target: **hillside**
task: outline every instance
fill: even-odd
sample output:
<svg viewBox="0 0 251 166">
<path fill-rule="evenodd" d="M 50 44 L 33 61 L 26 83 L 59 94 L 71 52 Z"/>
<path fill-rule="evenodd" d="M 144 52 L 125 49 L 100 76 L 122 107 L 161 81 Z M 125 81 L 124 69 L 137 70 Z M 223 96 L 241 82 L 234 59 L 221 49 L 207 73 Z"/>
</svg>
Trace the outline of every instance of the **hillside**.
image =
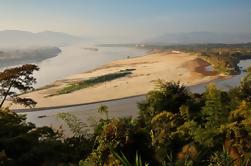
<svg viewBox="0 0 251 166">
<path fill-rule="evenodd" d="M 8 50 L 4 50 L 0 51 L 0 68 L 1 68 L 9 66 L 18 65 L 28 63 L 34 63 L 42 61 L 49 58 L 57 56 L 61 51 L 59 48 L 55 47 L 40 47 L 42 48 L 26 49 L 22 49 Z"/>
<path fill-rule="evenodd" d="M 163 45 L 168 44 L 197 44 L 216 43 L 226 43 L 230 44 L 235 43 L 244 43 L 251 42 L 251 35 L 249 32 L 248 34 L 244 33 L 239 33 L 234 34 L 226 33 L 222 33 L 204 32 L 193 32 L 189 33 L 182 33 L 166 34 L 153 38 L 147 40 L 142 43 L 153 44 L 159 44 Z"/>
<path fill-rule="evenodd" d="M 3 31 L 0 31 L 0 48 L 20 48 L 27 47 L 56 46 L 60 46 L 73 43 L 79 41 L 84 40 L 84 38 L 82 38 L 70 35 L 65 33 L 57 32 L 47 31 L 36 33 L 29 32 L 25 31 L 11 30 L 7 30 Z"/>
<path fill-rule="evenodd" d="M 161 81 L 157 87 L 146 95 L 146 99 L 138 104 L 139 114 L 137 118 L 127 117 L 111 118 L 108 106 L 102 105 L 97 108 L 102 118 L 94 122 L 91 126 L 84 123 L 76 116 L 70 113 L 63 112 L 56 115 L 57 117 L 64 121 L 73 133 L 73 137 L 64 137 L 61 132 L 62 128 L 56 130 L 50 127 L 36 127 L 34 124 L 26 122 L 26 117 L 11 111 L 6 108 L 0 108 L 0 149 L 0 162 L 4 165 L 11 165 L 15 166 L 26 165 L 35 165 L 42 166 L 46 165 L 99 166 L 131 166 L 131 163 L 143 163 L 134 165 L 145 166 L 226 166 L 246 166 L 250 165 L 251 152 L 251 133 L 250 129 L 251 121 L 250 107 L 251 103 L 250 89 L 251 73 L 248 73 L 239 86 L 227 92 L 217 89 L 214 84 L 209 84 L 204 93 L 200 94 L 191 93 L 187 88 L 178 83 Z"/>
</svg>

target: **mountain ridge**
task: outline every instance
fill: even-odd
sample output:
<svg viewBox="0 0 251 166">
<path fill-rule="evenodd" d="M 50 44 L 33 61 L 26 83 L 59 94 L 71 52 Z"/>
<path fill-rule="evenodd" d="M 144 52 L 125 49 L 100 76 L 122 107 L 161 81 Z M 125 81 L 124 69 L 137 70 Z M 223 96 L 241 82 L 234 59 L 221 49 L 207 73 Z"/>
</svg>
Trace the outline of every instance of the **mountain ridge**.
<svg viewBox="0 0 251 166">
<path fill-rule="evenodd" d="M 76 36 L 61 32 L 48 31 L 44 31 L 36 33 L 27 31 L 15 30 L 2 30 L 4 31 L 0 31 L 0 48 L 14 48 L 31 47 L 52 46 L 58 47 L 61 46 L 84 40 L 86 40 L 85 38 Z"/>
<path fill-rule="evenodd" d="M 240 43 L 246 43 L 251 42 L 251 33 L 222 33 L 210 32 L 206 32 L 200 31 L 202 32 L 198 32 L 178 33 L 170 33 L 162 35 L 149 39 L 148 39 L 143 43 L 150 44 L 159 44 L 163 45 L 168 44 L 200 44 L 219 43 L 231 44 Z"/>
</svg>

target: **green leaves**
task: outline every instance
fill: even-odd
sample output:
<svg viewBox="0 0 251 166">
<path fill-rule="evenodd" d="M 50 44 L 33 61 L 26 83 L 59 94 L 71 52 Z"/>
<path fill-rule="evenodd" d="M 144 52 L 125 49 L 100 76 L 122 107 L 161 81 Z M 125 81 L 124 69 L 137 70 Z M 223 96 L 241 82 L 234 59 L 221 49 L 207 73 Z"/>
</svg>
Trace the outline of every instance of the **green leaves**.
<svg viewBox="0 0 251 166">
<path fill-rule="evenodd" d="M 74 84 L 71 84 L 60 90 L 55 94 L 54 94 L 50 96 L 66 94 L 71 93 L 75 91 L 90 87 L 91 87 L 95 85 L 103 83 L 114 80 L 119 78 L 124 77 L 131 74 L 133 72 L 129 71 L 118 71 L 120 72 L 111 73 L 95 77 L 84 80 Z"/>
<path fill-rule="evenodd" d="M 100 113 L 104 113 L 106 116 L 106 120 L 108 120 L 109 119 L 108 114 L 108 107 L 105 105 L 100 105 L 99 109 L 98 107 L 98 112 Z"/>
<path fill-rule="evenodd" d="M 229 155 L 227 151 L 223 148 L 223 151 L 221 152 L 217 151 L 219 152 L 216 152 L 212 155 L 211 156 L 209 160 L 210 163 L 209 166 L 233 166 L 234 164 L 235 159 L 234 161 Z"/>
<path fill-rule="evenodd" d="M 68 126 L 73 133 L 75 137 L 81 136 L 84 135 L 86 136 L 87 135 L 89 130 L 88 131 L 87 125 L 82 122 L 80 122 L 82 121 L 75 116 L 75 115 L 68 113 L 61 113 L 57 114 L 57 117 L 63 120 L 64 120 L 64 121 Z"/>
<path fill-rule="evenodd" d="M 236 154 L 240 155 L 249 154 L 251 149 L 250 140 L 251 111 L 249 101 L 235 102 L 233 97 L 230 96 L 234 93 L 223 92 L 217 89 L 214 84 L 209 84 L 205 93 L 201 95 L 191 94 L 177 84 L 160 82 L 158 88 L 147 95 L 147 100 L 139 104 L 140 112 L 140 121 L 145 121 L 145 126 L 148 131 L 152 141 L 152 145 L 155 149 L 155 153 L 162 164 L 166 162 L 163 160 L 168 153 L 181 154 L 180 149 L 184 148 L 184 145 L 193 143 L 204 149 L 211 150 L 214 152 L 228 140 L 232 141 L 229 148 L 235 148 Z M 190 165 L 193 163 L 201 163 L 206 156 L 213 152 L 207 150 L 206 154 L 200 155 L 200 159 L 187 160 L 175 158 L 176 164 L 180 163 Z M 229 103 L 229 101 L 233 102 L 235 103 Z"/>
<path fill-rule="evenodd" d="M 205 105 L 202 109 L 202 114 L 206 121 L 205 127 L 207 128 L 208 127 L 219 128 L 222 122 L 223 124 L 226 120 L 227 115 L 227 111 L 225 110 L 223 105 L 221 101 L 222 101 L 221 97 L 221 93 L 216 87 L 214 84 L 209 84 L 205 93 Z"/>
<path fill-rule="evenodd" d="M 158 88 L 148 94 L 147 99 L 139 104 L 140 114 L 138 119 L 126 118 L 108 118 L 108 106 L 102 105 L 98 108 L 98 112 L 105 115 L 105 119 L 99 121 L 93 134 L 88 133 L 87 126 L 79 119 L 74 115 L 67 113 L 62 113 L 57 116 L 64 120 L 74 134 L 72 138 L 63 139 L 61 134 L 55 132 L 49 127 L 36 128 L 34 124 L 25 122 L 25 117 L 11 112 L 7 109 L 0 111 L 0 158 L 12 158 L 23 164 L 28 162 L 37 163 L 44 161 L 52 161 L 56 163 L 67 163 L 71 161 L 76 164 L 82 157 L 82 160 L 78 163 L 82 166 L 97 166 L 110 165 L 139 166 L 158 165 L 162 166 L 171 165 L 184 166 L 203 165 L 234 165 L 247 166 L 251 157 L 251 104 L 249 91 L 245 92 L 250 86 L 250 81 L 245 80 L 245 85 L 228 92 L 223 92 L 217 89 L 215 85 L 211 84 L 208 86 L 206 92 L 202 94 L 192 94 L 183 86 L 178 83 L 160 81 Z M 9 91 L 9 95 L 15 95 L 13 91 Z M 26 99 L 26 103 L 30 104 L 33 102 Z M 44 157 L 42 159 L 36 158 L 37 155 Z M 16 97 L 15 100 L 25 100 Z M 1 93 L 5 93 L 3 88 Z"/>
<path fill-rule="evenodd" d="M 119 154 L 112 149 L 112 147 L 110 147 L 110 149 L 113 155 L 121 162 L 123 166 L 146 166 L 150 165 L 146 163 L 144 165 L 140 155 L 139 155 L 137 151 L 136 153 L 135 162 L 136 163 L 132 164 L 130 162 L 123 153 Z"/>
<path fill-rule="evenodd" d="M 144 123 L 150 124 L 152 118 L 156 115 L 164 111 L 166 111 L 174 113 L 178 113 L 181 106 L 187 104 L 191 98 L 189 91 L 182 85 L 180 83 L 159 81 L 158 84 L 157 88 L 153 91 L 149 92 L 146 97 L 146 101 L 139 103 L 138 108 L 139 106 L 140 112 L 140 118 L 146 122 Z"/>
<path fill-rule="evenodd" d="M 12 102 L 24 105 L 26 107 L 32 107 L 36 105 L 36 102 L 29 98 L 22 98 L 17 95 L 18 92 L 26 92 L 34 89 L 32 85 L 36 82 L 36 78 L 33 77 L 33 72 L 39 70 L 38 66 L 30 64 L 27 64 L 20 67 L 18 67 L 7 69 L 2 72 L 0 72 L 0 99 L 2 99 L 1 103 L 0 104 L 0 108 L 2 107 L 8 96 Z"/>
</svg>

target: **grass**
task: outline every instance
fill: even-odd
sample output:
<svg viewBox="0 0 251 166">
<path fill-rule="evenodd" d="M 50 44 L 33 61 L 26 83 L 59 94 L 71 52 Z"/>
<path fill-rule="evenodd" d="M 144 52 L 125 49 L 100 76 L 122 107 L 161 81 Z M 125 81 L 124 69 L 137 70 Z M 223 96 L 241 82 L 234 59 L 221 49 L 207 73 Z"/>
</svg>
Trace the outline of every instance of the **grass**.
<svg viewBox="0 0 251 166">
<path fill-rule="evenodd" d="M 249 51 L 232 51 L 230 50 L 225 52 L 221 52 L 220 50 L 216 51 L 206 52 L 199 54 L 201 58 L 212 64 L 214 68 L 218 73 L 222 73 L 226 75 L 232 75 L 239 74 L 241 73 L 241 69 L 239 68 L 238 63 L 242 60 L 244 60 L 251 59 L 251 52 Z"/>
<path fill-rule="evenodd" d="M 75 91 L 90 87 L 94 86 L 95 85 L 110 81 L 132 74 L 132 70 L 128 69 L 124 70 L 122 70 L 118 72 L 112 73 L 107 74 L 95 77 L 85 80 L 79 82 L 74 84 L 71 84 L 60 90 L 55 94 L 50 96 L 52 96 L 66 94 L 71 93 Z"/>
</svg>

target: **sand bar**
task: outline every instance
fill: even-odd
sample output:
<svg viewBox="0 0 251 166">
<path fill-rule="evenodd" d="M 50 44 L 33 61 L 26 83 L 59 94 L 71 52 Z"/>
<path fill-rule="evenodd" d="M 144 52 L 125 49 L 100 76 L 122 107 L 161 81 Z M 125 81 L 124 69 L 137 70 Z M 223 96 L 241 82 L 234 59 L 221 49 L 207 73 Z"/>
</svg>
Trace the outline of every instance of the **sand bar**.
<svg viewBox="0 0 251 166">
<path fill-rule="evenodd" d="M 51 85 L 49 85 L 45 88 L 24 95 L 25 97 L 29 97 L 38 102 L 36 108 L 46 107 L 50 107 L 76 104 L 93 102 L 113 99 L 137 95 L 144 94 L 155 88 L 156 80 L 160 79 L 168 81 L 179 81 L 185 85 L 193 85 L 213 80 L 220 77 L 216 72 L 210 71 L 205 71 L 204 68 L 209 65 L 209 64 L 196 56 L 188 53 L 181 53 L 159 52 L 143 56 L 129 59 L 115 61 L 111 63 L 91 71 L 70 76 L 62 80 L 57 81 Z M 135 69 L 131 75 L 87 88 L 83 89 L 67 94 L 48 97 L 69 84 L 90 78 L 106 74 L 120 71 L 127 69 Z M 20 106 L 13 105 L 12 108 L 20 108 Z"/>
</svg>

